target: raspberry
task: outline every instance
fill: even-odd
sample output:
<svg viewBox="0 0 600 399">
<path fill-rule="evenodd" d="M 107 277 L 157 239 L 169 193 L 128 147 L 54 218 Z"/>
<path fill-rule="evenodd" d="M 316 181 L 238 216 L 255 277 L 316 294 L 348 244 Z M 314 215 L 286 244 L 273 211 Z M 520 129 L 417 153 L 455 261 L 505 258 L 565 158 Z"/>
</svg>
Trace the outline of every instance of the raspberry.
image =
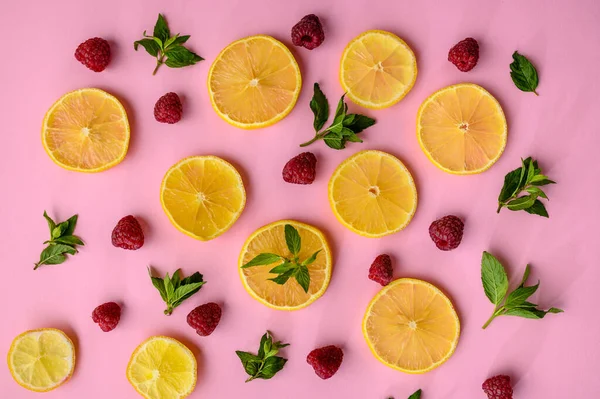
<svg viewBox="0 0 600 399">
<path fill-rule="evenodd" d="M 114 302 L 107 302 L 95 308 L 92 314 L 92 320 L 99 325 L 103 332 L 109 332 L 115 328 L 119 322 L 120 318 L 121 310 L 120 306 Z"/>
<path fill-rule="evenodd" d="M 96 72 L 100 72 L 104 70 L 110 62 L 111 54 L 109 43 L 104 39 L 96 37 L 87 40 L 78 46 L 75 52 L 75 58 L 89 69 Z"/>
<path fill-rule="evenodd" d="M 156 103 L 154 109 L 154 114 L 155 118 L 158 122 L 172 124 L 177 123 L 181 119 L 182 115 L 182 105 L 181 101 L 179 97 L 176 93 L 170 92 L 160 97 Z"/>
<path fill-rule="evenodd" d="M 479 56 L 479 46 L 476 40 L 472 38 L 466 38 L 458 43 L 450 49 L 448 56 L 448 60 L 458 68 L 461 72 L 468 72 L 476 66 Z"/>
<path fill-rule="evenodd" d="M 372 280 L 384 286 L 385 286 L 391 282 L 393 278 L 393 271 L 390 256 L 386 254 L 381 255 L 377 256 L 370 267 L 368 277 Z"/>
<path fill-rule="evenodd" d="M 210 302 L 197 307 L 190 312 L 187 317 L 187 321 L 188 325 L 195 329 L 197 334 L 201 336 L 208 336 L 215 330 L 220 320 L 222 312 L 220 307 L 217 303 Z"/>
<path fill-rule="evenodd" d="M 142 247 L 144 243 L 144 235 L 141 227 L 138 221 L 131 214 L 122 218 L 115 227 L 112 232 L 112 242 L 113 246 L 131 250 L 136 250 Z"/>
<path fill-rule="evenodd" d="M 316 374 L 322 379 L 327 379 L 333 376 L 339 368 L 343 359 L 343 351 L 339 348 L 333 345 L 323 347 L 312 350 L 307 357 L 307 362 L 313 367 Z"/>
<path fill-rule="evenodd" d="M 305 152 L 298 155 L 287 162 L 282 172 L 283 180 L 289 183 L 306 185 L 307 184 L 312 184 L 315 178 L 317 160 L 314 154 L 309 152 Z"/>
<path fill-rule="evenodd" d="M 513 399 L 513 390 L 510 383 L 510 377 L 505 375 L 500 375 L 487 379 L 482 385 L 482 389 L 487 395 L 489 399 Z"/>
<path fill-rule="evenodd" d="M 295 46 L 303 46 L 309 50 L 313 50 L 322 44 L 325 38 L 322 26 L 318 17 L 312 13 L 302 18 L 297 24 L 293 26 L 291 33 L 292 41 Z"/>
<path fill-rule="evenodd" d="M 449 215 L 437 220 L 432 223 L 429 228 L 429 235 L 437 247 L 441 250 L 448 251 L 457 248 L 461 242 L 463 234 L 464 224 L 457 216 Z"/>
</svg>

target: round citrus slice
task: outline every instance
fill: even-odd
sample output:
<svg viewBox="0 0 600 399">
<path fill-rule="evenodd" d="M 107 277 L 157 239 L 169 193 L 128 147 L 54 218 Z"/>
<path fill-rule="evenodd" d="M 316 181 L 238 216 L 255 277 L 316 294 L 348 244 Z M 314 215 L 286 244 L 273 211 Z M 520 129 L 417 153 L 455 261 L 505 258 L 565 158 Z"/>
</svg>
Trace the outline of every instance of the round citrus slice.
<svg viewBox="0 0 600 399">
<path fill-rule="evenodd" d="M 239 257 L 239 270 L 241 279 L 245 289 L 255 299 L 271 308 L 290 311 L 306 307 L 323 295 L 327 288 L 331 277 L 331 253 L 327 241 L 322 232 L 312 226 L 292 220 L 283 220 L 272 223 L 257 230 L 246 240 Z M 306 263 L 309 277 L 308 292 L 304 290 L 296 277 L 292 276 L 282 284 L 270 280 L 279 276 L 269 271 L 284 263 L 282 258 L 264 262 L 260 265 L 249 267 L 242 267 L 261 254 L 274 254 L 293 262 L 296 256 L 298 264 Z M 298 233 L 300 237 L 299 243 L 300 251 L 295 255 L 291 252 L 286 235 L 286 225 L 293 227 Z M 308 261 L 316 252 L 317 254 L 312 262 Z"/>
<path fill-rule="evenodd" d="M 293 109 L 301 89 L 301 76 L 299 67 L 291 52 L 285 45 L 272 37 L 264 35 L 256 35 L 237 40 L 222 50 L 213 63 L 209 71 L 207 84 L 212 105 L 219 116 L 232 125 L 246 129 L 253 129 L 269 126 L 284 118 Z"/>
<path fill-rule="evenodd" d="M 507 139 L 507 124 L 502 108 L 496 99 L 488 92 L 477 84 L 463 83 L 444 88 L 434 93 L 424 101 L 419 110 L 417 118 L 417 136 L 421 147 L 429 159 L 439 168 L 446 172 L 460 175 L 481 173 L 489 168 L 499 159 L 505 148 Z"/>
<path fill-rule="evenodd" d="M 136 348 L 132 355 L 127 367 L 127 379 L 139 394 L 148 399 L 182 399 L 190 395 L 196 386 L 197 378 L 197 364 L 195 356 L 185 345 L 173 338 L 162 336 L 152 336 Z"/>
<path fill-rule="evenodd" d="M 340 164 L 334 172 L 329 183 L 329 200 L 333 211 L 338 220 L 349 229 L 363 236 L 376 238 L 395 233 L 405 228 L 411 220 L 416 210 L 417 204 L 417 193 L 413 178 L 408 170 L 400 160 L 387 153 L 374 150 L 366 150 L 353 155 Z"/>
<path fill-rule="evenodd" d="M 192 156 L 182 160 L 168 170 L 162 182 L 161 189 L 161 201 L 163 209 L 174 226 L 182 232 L 194 238 L 204 241 L 213 239 L 227 231 L 240 216 L 245 206 L 246 196 L 242 178 L 236 169 L 229 162 L 214 156 Z"/>
<path fill-rule="evenodd" d="M 416 58 L 410 47 L 401 39 L 392 33 L 380 30 L 371 30 L 363 33 L 351 41 L 346 47 L 342 55 L 340 69 L 340 78 L 341 84 L 347 95 L 354 103 L 369 108 L 377 109 L 389 107 L 401 100 L 412 88 L 417 76 L 417 69 Z"/>
<path fill-rule="evenodd" d="M 28 390 L 39 392 L 44 392 L 52 390 L 65 383 L 72 375 L 75 364 L 75 349 L 73 343 L 65 333 L 57 329 L 46 328 L 27 331 L 14 338 L 7 356 L 8 366 L 12 376 L 17 383 Z"/>
<path fill-rule="evenodd" d="M 130 138 L 130 129 L 126 112 L 122 104 L 113 96 L 101 90 L 92 88 L 86 88 L 67 93 L 54 103 L 45 116 L 42 128 L 42 143 L 47 153 L 54 162 L 65 169 L 82 172 L 100 172 L 119 164 L 124 158 L 127 152 Z"/>
<path fill-rule="evenodd" d="M 460 332 L 459 320 L 451 302 L 438 288 L 427 282 L 415 279 L 403 278 L 391 283 L 382 289 L 369 304 L 363 320 L 363 334 L 371 350 L 377 359 L 388 366 L 407 373 L 418 374 L 427 372 L 439 366 L 450 358 L 457 345 Z"/>
</svg>

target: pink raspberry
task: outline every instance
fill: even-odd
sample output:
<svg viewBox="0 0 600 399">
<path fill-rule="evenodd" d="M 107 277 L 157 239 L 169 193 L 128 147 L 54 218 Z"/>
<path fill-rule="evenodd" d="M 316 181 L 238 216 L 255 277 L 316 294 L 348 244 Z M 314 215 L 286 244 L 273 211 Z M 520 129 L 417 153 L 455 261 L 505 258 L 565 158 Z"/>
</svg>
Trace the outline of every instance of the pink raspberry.
<svg viewBox="0 0 600 399">
<path fill-rule="evenodd" d="M 89 69 L 96 72 L 100 72 L 104 70 L 110 62 L 111 52 L 109 43 L 104 39 L 98 37 L 94 37 L 85 41 L 78 46 L 75 52 L 75 58 Z"/>
<path fill-rule="evenodd" d="M 370 267 L 368 277 L 372 280 L 384 286 L 385 286 L 391 282 L 393 278 L 393 271 L 390 256 L 386 254 L 381 255 L 377 256 Z"/>
<path fill-rule="evenodd" d="M 333 345 L 323 347 L 312 350 L 307 357 L 307 361 L 313 368 L 316 374 L 322 379 L 326 379 L 330 378 L 338 371 L 343 359 L 343 350 Z"/>
<path fill-rule="evenodd" d="M 119 322 L 121 313 L 121 308 L 117 303 L 113 302 L 109 302 L 98 306 L 94 310 L 92 314 L 92 320 L 99 325 L 103 332 L 109 332 L 115 328 Z"/>
<path fill-rule="evenodd" d="M 283 180 L 289 183 L 306 185 L 308 184 L 312 184 L 315 178 L 316 172 L 316 166 L 317 160 L 315 155 L 309 152 L 305 152 L 298 155 L 287 162 L 282 172 Z"/>
<path fill-rule="evenodd" d="M 198 335 L 203 336 L 208 336 L 215 330 L 220 320 L 222 312 L 220 306 L 215 303 L 211 302 L 197 307 L 190 312 L 187 317 L 187 322 L 189 326 L 195 329 Z"/>
<path fill-rule="evenodd" d="M 131 215 L 129 215 L 122 218 L 115 227 L 112 232 L 112 237 L 111 237 L 113 246 L 129 250 L 136 250 L 142 247 L 144 243 L 144 235 L 141 226 L 136 218 Z"/>
<path fill-rule="evenodd" d="M 513 390 L 510 381 L 510 377 L 505 375 L 500 375 L 487 379 L 482 385 L 482 389 L 487 395 L 489 399 L 513 399 Z"/>
<path fill-rule="evenodd" d="M 180 99 L 178 95 L 174 92 L 170 92 L 160 97 L 156 103 L 154 109 L 154 113 L 155 119 L 159 122 L 163 123 L 174 124 L 181 120 L 183 107 Z"/>
<path fill-rule="evenodd" d="M 302 18 L 292 29 L 291 33 L 292 41 L 295 46 L 302 46 L 311 51 L 321 45 L 325 37 L 321 23 L 318 17 L 312 13 Z"/>
<path fill-rule="evenodd" d="M 476 40 L 472 38 L 466 38 L 458 43 L 450 49 L 448 56 L 448 60 L 458 68 L 461 72 L 467 72 L 473 69 L 477 64 L 479 56 L 479 46 Z"/>
<path fill-rule="evenodd" d="M 441 218 L 433 222 L 429 228 L 429 235 L 439 250 L 448 251 L 457 248 L 461 242 L 463 236 L 464 224 L 457 216 L 449 215 Z"/>
</svg>

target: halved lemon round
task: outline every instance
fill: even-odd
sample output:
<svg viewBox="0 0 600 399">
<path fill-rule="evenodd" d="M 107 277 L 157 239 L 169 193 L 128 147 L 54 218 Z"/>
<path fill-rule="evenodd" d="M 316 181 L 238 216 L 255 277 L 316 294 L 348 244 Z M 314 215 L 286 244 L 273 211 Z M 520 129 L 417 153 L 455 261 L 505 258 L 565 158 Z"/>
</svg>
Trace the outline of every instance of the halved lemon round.
<svg viewBox="0 0 600 399">
<path fill-rule="evenodd" d="M 425 100 L 419 110 L 417 117 L 417 135 L 419 143 L 428 158 L 439 168 L 446 172 L 460 175 L 481 173 L 489 168 L 499 159 L 505 148 L 507 139 L 507 124 L 502 108 L 496 99 L 482 87 L 469 83 L 463 83 L 450 86 L 437 91 Z"/>
<path fill-rule="evenodd" d="M 340 82 L 347 95 L 354 103 L 369 108 L 377 109 L 389 107 L 401 100 L 412 88 L 416 80 L 417 74 L 416 58 L 410 47 L 401 39 L 392 33 L 380 30 L 369 30 L 354 38 L 346 47 L 342 55 L 340 69 Z"/>
<path fill-rule="evenodd" d="M 182 232 L 194 238 L 204 241 L 211 240 L 222 234 L 230 228 L 240 216 L 245 206 L 246 196 L 242 179 L 238 171 L 228 162 L 216 156 L 191 156 L 180 161 L 168 170 L 162 182 L 161 189 L 161 202 L 163 209 L 174 226 Z"/>
<path fill-rule="evenodd" d="M 56 164 L 66 169 L 81 172 L 100 172 L 119 164 L 124 158 L 127 152 L 130 138 L 130 129 L 126 112 L 122 104 L 112 95 L 104 91 L 93 88 L 84 88 L 67 93 L 54 103 L 45 116 L 42 128 L 42 141 L 45 151 Z"/>
<path fill-rule="evenodd" d="M 269 126 L 284 118 L 294 107 L 302 85 L 300 69 L 293 55 L 285 45 L 272 37 L 264 35 L 256 35 L 237 40 L 222 50 L 213 63 L 209 71 L 207 84 L 212 105 L 219 116 L 227 122 L 235 126 L 246 129 L 253 129 Z"/>
<path fill-rule="evenodd" d="M 458 316 L 451 302 L 438 288 L 427 282 L 415 279 L 403 278 L 392 282 L 381 290 L 368 305 L 363 321 L 363 334 L 369 347 L 377 359 L 388 366 L 400 371 L 413 374 L 425 373 L 439 366 L 450 358 L 459 342 L 460 326 Z"/>
<path fill-rule="evenodd" d="M 152 336 L 136 348 L 131 357 L 127 367 L 127 379 L 139 394 L 148 399 L 182 399 L 190 395 L 196 386 L 197 378 L 197 361 L 190 349 L 176 339 L 164 336 Z"/>
<path fill-rule="evenodd" d="M 292 220 L 281 220 L 263 227 L 254 232 L 246 241 L 240 254 L 238 263 L 240 276 L 245 289 L 253 298 L 271 308 L 290 311 L 306 307 L 323 295 L 327 288 L 330 280 L 332 268 L 331 253 L 327 240 L 321 231 L 312 226 Z M 278 262 L 268 265 L 240 268 L 261 253 L 270 253 L 279 255 L 289 259 L 293 257 L 286 244 L 285 231 L 285 224 L 291 225 L 297 230 L 301 238 L 301 247 L 298 257 L 300 261 L 304 261 L 316 252 L 320 251 L 314 262 L 308 265 L 310 280 L 308 292 L 304 290 L 294 278 L 290 278 L 285 284 L 281 285 L 269 280 L 277 276 L 268 272 L 282 262 Z"/>
<path fill-rule="evenodd" d="M 334 172 L 329 182 L 329 199 L 331 207 L 337 219 L 345 226 L 356 233 L 368 237 L 376 238 L 395 233 L 405 228 L 411 220 L 416 210 L 417 204 L 417 193 L 414 181 L 410 173 L 403 163 L 395 157 L 385 152 L 373 150 L 360 151 L 342 162 Z"/>
<path fill-rule="evenodd" d="M 75 365 L 75 350 L 72 340 L 62 331 L 50 328 L 25 331 L 14 339 L 9 350 L 7 358 L 8 366 L 12 376 L 17 383 L 26 389 L 37 392 L 44 392 L 52 390 L 63 384 L 72 376 Z"/>
</svg>

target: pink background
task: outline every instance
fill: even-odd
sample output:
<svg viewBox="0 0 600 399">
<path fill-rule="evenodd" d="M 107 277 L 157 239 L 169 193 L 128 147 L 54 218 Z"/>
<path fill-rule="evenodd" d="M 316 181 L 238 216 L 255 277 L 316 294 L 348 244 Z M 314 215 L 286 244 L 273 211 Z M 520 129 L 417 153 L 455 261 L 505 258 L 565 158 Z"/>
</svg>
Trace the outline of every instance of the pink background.
<svg viewBox="0 0 600 399">
<path fill-rule="evenodd" d="M 422 387 L 425 399 L 484 398 L 480 385 L 489 376 L 506 372 L 513 377 L 516 398 L 600 398 L 598 291 L 598 146 L 600 2 L 594 1 L 486 1 L 424 2 L 358 0 L 329 2 L 320 0 L 188 1 L 4 1 L 0 18 L 3 56 L 0 68 L 3 155 L 0 160 L 2 266 L 0 357 L 4 358 L 13 338 L 24 330 L 43 327 L 63 328 L 76 341 L 78 361 L 72 381 L 43 397 L 50 399 L 137 398 L 124 373 L 132 349 L 152 334 L 167 334 L 184 341 L 199 357 L 199 381 L 192 398 L 403 398 Z M 417 54 L 419 73 L 415 87 L 402 102 L 384 111 L 370 111 L 351 104 L 350 109 L 375 117 L 378 123 L 364 134 L 365 142 L 336 153 L 319 143 L 308 148 L 319 158 L 317 179 L 311 187 L 285 184 L 280 171 L 287 160 L 301 151 L 296 145 L 312 137 L 311 86 L 317 80 L 333 104 L 343 94 L 337 78 L 340 55 L 346 43 L 364 30 L 388 29 L 406 40 Z M 319 14 L 327 30 L 324 45 L 313 51 L 292 47 L 303 73 L 304 87 L 294 112 L 275 126 L 257 131 L 244 131 L 225 124 L 211 108 L 205 82 L 210 63 L 227 43 L 250 34 L 270 34 L 290 45 L 290 28 L 306 13 Z M 455 355 L 440 368 L 422 376 L 405 375 L 380 364 L 370 353 L 359 329 L 364 309 L 379 287 L 365 277 L 372 258 L 385 251 L 393 255 L 396 276 L 420 277 L 441 286 L 454 301 L 462 322 L 462 335 Z M 239 281 L 235 262 L 245 239 L 260 225 L 288 217 L 314 224 L 326 232 L 334 250 L 335 270 L 327 293 L 307 309 L 290 313 L 271 310 L 250 298 Z M 486 173 L 466 177 L 444 174 L 426 159 L 415 140 L 415 116 L 420 103 L 434 90 L 458 82 L 477 82 L 491 91 L 503 105 L 509 124 L 508 148 L 497 164 Z M 419 204 L 415 219 L 405 231 L 379 240 L 358 237 L 336 221 L 327 202 L 327 181 L 336 166 L 345 158 L 362 149 L 381 149 L 397 155 L 411 170 L 418 186 Z M 64 92 L 83 87 L 100 87 L 122 99 L 131 120 L 132 144 L 124 163 L 108 171 L 91 175 L 69 172 L 54 165 L 42 149 L 39 134 L 43 114 Z M 248 194 L 247 208 L 231 230 L 211 242 L 199 242 L 178 232 L 169 222 L 159 203 L 159 186 L 166 169 L 185 156 L 215 154 L 235 163 L 243 175 Z M 506 317 L 497 319 L 485 332 L 480 327 L 493 310 L 479 283 L 481 251 L 489 250 L 505 262 L 514 285 L 528 261 L 533 265 L 532 280 L 541 279 L 541 288 L 533 299 L 542 305 L 565 308 L 565 313 L 537 321 Z M 503 176 L 529 154 L 538 159 L 544 171 L 560 184 L 548 188 L 550 219 L 506 211 L 494 213 Z M 173 32 L 192 35 L 188 45 L 208 61 L 177 71 L 163 67 L 154 78 L 152 57 L 131 47 L 145 29 L 151 31 L 158 12 L 164 12 Z M 43 209 L 61 221 L 77 212 L 81 218 L 76 232 L 87 242 L 80 254 L 61 265 L 32 270 L 47 235 Z M 244 383 L 245 374 L 234 350 L 255 350 L 266 328 L 291 346 L 283 351 L 289 362 L 273 380 Z M 162 315 L 163 303 L 147 277 L 147 264 L 163 273 L 181 267 L 186 275 L 199 270 L 209 283 L 169 317 Z M 426 232 L 432 219 L 451 213 L 466 219 L 463 244 L 452 252 L 437 251 Z M 94 35 L 110 40 L 114 57 L 107 71 L 97 74 L 83 67 L 72 57 L 77 44 Z M 143 249 L 131 253 L 111 246 L 110 233 L 118 219 L 131 213 L 143 220 L 147 238 Z M 344 362 L 334 378 L 322 382 L 304 360 L 310 349 L 332 343 L 344 347 Z M 185 318 L 190 309 L 209 300 L 224 303 L 224 316 L 213 336 L 202 338 L 186 325 Z M 540 74 L 539 97 L 516 89 L 508 76 L 512 51 L 518 50 L 533 60 Z M 481 45 L 481 59 L 473 72 L 461 73 L 446 60 L 449 47 L 467 36 L 474 36 Z M 153 120 L 153 103 L 167 91 L 177 91 L 184 99 L 184 119 L 176 125 L 162 125 Z M 94 307 L 111 299 L 124 305 L 120 326 L 105 334 L 89 318 Z M 15 399 L 39 397 L 14 383 L 6 366 L 0 366 L 0 398 Z"/>
</svg>

